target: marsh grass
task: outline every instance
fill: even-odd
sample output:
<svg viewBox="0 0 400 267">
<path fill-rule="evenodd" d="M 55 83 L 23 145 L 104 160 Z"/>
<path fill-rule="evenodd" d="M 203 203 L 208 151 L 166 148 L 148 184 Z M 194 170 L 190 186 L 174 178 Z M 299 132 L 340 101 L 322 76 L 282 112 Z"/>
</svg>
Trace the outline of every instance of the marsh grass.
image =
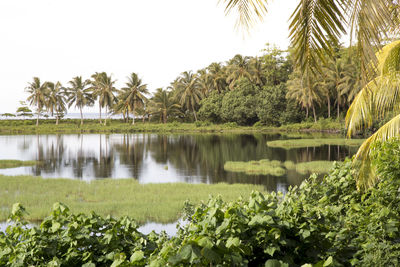
<svg viewBox="0 0 400 267">
<path fill-rule="evenodd" d="M 207 200 L 210 195 L 221 195 L 224 200 L 230 201 L 242 196 L 247 198 L 253 190 L 264 191 L 262 186 L 242 184 L 212 184 L 214 185 L 177 183 L 161 184 L 140 184 L 134 179 L 111 179 L 97 180 L 90 183 L 82 181 L 67 179 L 46 179 L 30 176 L 0 176 L 0 221 L 5 221 L 10 214 L 13 203 L 20 202 L 30 213 L 27 219 L 35 221 L 42 220 L 51 210 L 53 203 L 61 202 L 69 206 L 74 213 L 84 212 L 89 213 L 93 211 L 104 216 L 111 215 L 117 217 L 128 215 L 135 219 L 140 223 L 151 221 L 164 223 L 173 222 L 179 218 L 183 205 L 186 200 L 196 203 Z"/>
<path fill-rule="evenodd" d="M 225 163 L 224 168 L 226 171 L 237 172 L 243 172 L 247 174 L 282 176 L 286 174 L 287 170 L 294 170 L 301 174 L 318 173 L 326 173 L 330 170 L 333 165 L 334 161 L 315 161 L 296 163 L 292 161 L 287 161 L 283 162 L 275 160 L 271 161 L 267 159 L 264 159 L 259 161 L 237 162 L 229 161 Z"/>
<path fill-rule="evenodd" d="M 366 139 L 356 139 L 334 138 L 323 138 L 319 139 L 315 138 L 317 139 L 296 139 L 280 140 L 276 140 L 267 142 L 267 146 L 271 147 L 289 149 L 297 148 L 312 147 L 317 147 L 325 145 L 337 145 L 350 146 L 354 146 L 356 147 L 361 145 L 365 140 Z"/>
<path fill-rule="evenodd" d="M 35 161 L 30 161 L 12 160 L 0 160 L 0 169 L 11 168 L 13 168 L 25 166 L 32 166 L 37 164 L 37 162 Z"/>
<path fill-rule="evenodd" d="M 242 162 L 238 161 L 238 162 L 229 161 L 224 164 L 224 168 L 226 171 L 237 172 L 243 172 L 247 174 L 257 174 L 266 175 L 281 176 L 285 174 L 286 172 L 284 168 L 282 168 L 282 164 L 280 161 L 274 160 L 271 161 L 267 159 L 262 159 L 264 160 L 256 161 Z"/>
</svg>

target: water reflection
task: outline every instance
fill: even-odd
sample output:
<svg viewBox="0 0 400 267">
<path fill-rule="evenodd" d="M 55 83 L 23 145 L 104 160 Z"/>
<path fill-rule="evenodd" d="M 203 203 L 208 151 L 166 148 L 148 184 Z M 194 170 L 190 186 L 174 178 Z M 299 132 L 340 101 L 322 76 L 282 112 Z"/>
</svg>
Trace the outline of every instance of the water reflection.
<svg viewBox="0 0 400 267">
<path fill-rule="evenodd" d="M 287 150 L 279 148 L 269 148 L 265 142 L 281 138 L 281 135 L 251 134 L 216 134 L 174 135 L 144 134 L 85 134 L 63 135 L 34 135 L 0 136 L 0 159 L 38 160 L 42 163 L 36 166 L 0 170 L 0 173 L 8 175 L 28 174 L 46 177 L 61 177 L 87 180 L 107 178 L 135 178 L 141 183 L 181 182 L 194 183 L 243 183 L 264 184 L 267 189 L 285 191 L 288 185 L 299 184 L 306 177 L 294 171 L 288 171 L 285 176 L 277 177 L 270 175 L 247 175 L 243 173 L 226 172 L 223 165 L 227 161 L 244 161 L 265 159 L 285 161 L 301 162 L 315 160 L 342 160 L 346 157 L 355 153 L 357 148 L 332 145 Z"/>
</svg>

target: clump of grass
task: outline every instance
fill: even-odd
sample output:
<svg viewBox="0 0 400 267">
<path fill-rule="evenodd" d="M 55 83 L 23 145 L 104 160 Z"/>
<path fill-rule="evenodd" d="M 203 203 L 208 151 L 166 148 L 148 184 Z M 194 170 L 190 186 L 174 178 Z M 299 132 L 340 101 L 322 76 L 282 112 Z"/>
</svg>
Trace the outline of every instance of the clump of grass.
<svg viewBox="0 0 400 267">
<path fill-rule="evenodd" d="M 267 159 L 264 159 L 259 161 L 239 162 L 235 162 L 229 161 L 225 163 L 224 168 L 226 171 L 239 172 L 243 172 L 247 174 L 270 175 L 276 176 L 280 176 L 285 175 L 287 170 L 294 170 L 301 174 L 316 173 L 327 173 L 333 165 L 333 161 L 314 161 L 297 163 L 297 164 L 292 161 L 287 161 L 283 162 L 276 160 L 271 161 Z"/>
<path fill-rule="evenodd" d="M 196 203 L 207 200 L 210 195 L 221 195 L 225 201 L 232 201 L 240 196 L 248 197 L 253 190 L 264 191 L 263 186 L 242 184 L 189 184 L 181 183 L 159 184 L 139 184 L 135 179 L 108 179 L 98 180 L 88 183 L 83 181 L 67 179 L 44 179 L 39 177 L 25 176 L 0 176 L 0 220 L 6 220 L 11 212 L 12 204 L 18 202 L 25 206 L 29 213 L 27 220 L 41 220 L 48 215 L 54 202 L 61 202 L 69 206 L 74 213 L 82 212 L 87 213 L 93 211 L 104 216 L 111 215 L 117 217 L 128 215 L 135 219 L 140 223 L 151 221 L 166 223 L 175 221 L 180 217 L 180 213 L 186 200 Z"/>
<path fill-rule="evenodd" d="M 12 160 L 0 160 L 0 169 L 11 168 L 13 168 L 25 166 L 32 166 L 37 164 L 37 162 L 35 161 L 30 161 Z"/>
<path fill-rule="evenodd" d="M 316 147 L 326 145 L 334 145 L 355 146 L 359 146 L 366 140 L 364 139 L 354 139 L 334 138 L 323 138 L 319 139 L 296 139 L 280 140 L 276 140 L 267 142 L 268 147 L 275 147 L 287 149 L 299 148 L 310 147 Z"/>
<path fill-rule="evenodd" d="M 282 168 L 282 164 L 280 161 L 274 160 L 271 161 L 267 159 L 262 159 L 264 160 L 256 161 L 242 162 L 238 161 L 238 162 L 229 161 L 224 164 L 224 168 L 226 171 L 239 172 L 243 172 L 247 174 L 259 174 L 266 175 L 281 176 L 285 174 L 286 172 L 284 168 Z"/>
<path fill-rule="evenodd" d="M 328 173 L 331 168 L 332 168 L 334 161 L 316 161 L 304 162 L 298 163 L 296 164 L 291 161 L 285 161 L 284 166 L 289 170 L 295 170 L 299 173 L 303 174 L 316 173 Z"/>
</svg>

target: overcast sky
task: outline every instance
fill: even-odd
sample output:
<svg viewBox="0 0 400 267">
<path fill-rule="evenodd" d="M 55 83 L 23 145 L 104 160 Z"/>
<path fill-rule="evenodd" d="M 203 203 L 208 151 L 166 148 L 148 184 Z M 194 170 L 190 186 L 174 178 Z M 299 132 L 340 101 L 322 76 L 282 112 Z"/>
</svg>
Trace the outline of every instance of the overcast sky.
<svg viewBox="0 0 400 267">
<path fill-rule="evenodd" d="M 0 0 L 0 113 L 15 112 L 20 100 L 26 100 L 27 96 L 24 89 L 35 75 L 43 81 L 59 81 L 65 85 L 73 77 L 78 75 L 88 79 L 94 72 L 107 71 L 117 80 L 117 87 L 123 86 L 130 72 L 137 72 L 152 92 L 157 88 L 168 86 L 181 72 L 189 70 L 195 71 L 208 65 L 213 62 L 225 62 L 236 54 L 254 56 L 260 54 L 266 43 L 274 44 L 283 49 L 288 47 L 288 20 L 298 1 L 294 0 L 276 0 L 268 5 L 269 12 L 264 21 L 252 29 L 250 36 L 244 36 L 234 28 L 236 16 L 225 16 L 223 5 L 216 0 L 50 0 Z"/>
</svg>

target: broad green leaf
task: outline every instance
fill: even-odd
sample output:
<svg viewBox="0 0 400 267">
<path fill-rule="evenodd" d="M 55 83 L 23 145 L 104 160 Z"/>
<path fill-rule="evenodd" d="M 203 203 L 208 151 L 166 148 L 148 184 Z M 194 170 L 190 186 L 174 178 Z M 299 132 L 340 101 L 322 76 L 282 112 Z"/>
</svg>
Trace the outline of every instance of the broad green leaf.
<svg viewBox="0 0 400 267">
<path fill-rule="evenodd" d="M 132 262 L 136 262 L 141 261 L 144 257 L 144 252 L 142 251 L 135 251 L 130 258 L 131 263 Z"/>
</svg>

